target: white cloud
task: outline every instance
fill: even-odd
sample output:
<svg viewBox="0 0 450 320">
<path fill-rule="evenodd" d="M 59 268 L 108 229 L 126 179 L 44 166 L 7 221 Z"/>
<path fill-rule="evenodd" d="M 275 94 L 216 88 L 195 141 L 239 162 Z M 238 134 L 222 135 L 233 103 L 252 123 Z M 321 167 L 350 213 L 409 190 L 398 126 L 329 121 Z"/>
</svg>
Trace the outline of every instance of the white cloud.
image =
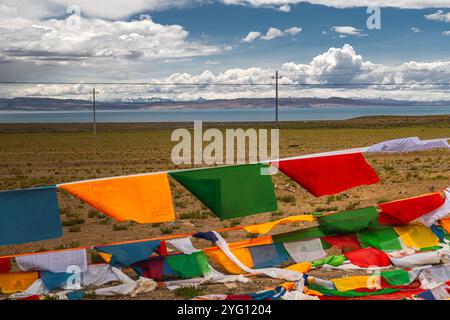
<svg viewBox="0 0 450 320">
<path fill-rule="evenodd" d="M 439 10 L 436 12 L 431 14 L 425 15 L 425 18 L 428 20 L 444 22 L 450 22 L 450 12 L 446 13 L 443 12 L 445 11 Z"/>
<path fill-rule="evenodd" d="M 261 39 L 264 40 L 272 40 L 276 38 L 281 37 L 283 36 L 283 32 L 279 29 L 278 28 L 270 27 L 265 35 L 261 36 Z"/>
<path fill-rule="evenodd" d="M 281 37 L 291 35 L 289 36 L 294 36 L 301 32 L 303 28 L 296 27 L 292 27 L 287 29 L 283 31 L 279 29 L 274 27 L 270 27 L 267 31 L 265 35 L 264 34 L 263 36 L 261 32 L 253 31 L 249 32 L 246 37 L 241 41 L 244 42 L 248 42 L 248 43 L 252 42 L 257 39 L 266 40 L 272 40 Z"/>
<path fill-rule="evenodd" d="M 335 32 L 339 34 L 347 36 L 348 35 L 354 36 L 358 36 L 362 35 L 362 30 L 360 29 L 355 28 L 351 26 L 335 26 L 331 29 Z"/>
<path fill-rule="evenodd" d="M 60 17 L 67 14 L 66 10 L 69 6 L 76 5 L 81 9 L 81 14 L 86 16 L 99 18 L 114 19 L 119 19 L 128 17 L 143 12 L 163 10 L 176 7 L 180 7 L 192 5 L 199 3 L 206 2 L 205 0 L 129 0 L 125 1 L 121 0 L 66 0 L 42 0 L 38 1 L 34 0 L 2 0 L 3 4 L 13 8 L 24 17 L 37 19 L 41 18 L 56 17 Z"/>
<path fill-rule="evenodd" d="M 261 33 L 259 32 L 252 31 L 247 34 L 247 36 L 243 39 L 241 40 L 244 42 L 252 42 L 257 39 L 261 37 Z"/>
<path fill-rule="evenodd" d="M 270 7 L 279 9 L 280 7 L 288 5 L 293 5 L 301 3 L 308 3 L 318 5 L 322 5 L 330 7 L 341 8 L 366 7 L 372 6 L 385 7 L 389 7 L 411 9 L 438 8 L 450 8 L 450 2 L 447 0 L 398 0 L 394 1 L 390 0 L 345 0 L 347 1 L 339 0 L 221 0 L 224 4 L 245 5 L 256 7 Z"/>
<path fill-rule="evenodd" d="M 422 31 L 417 27 L 412 27 L 410 28 L 412 32 L 416 33 L 420 33 Z"/>
<path fill-rule="evenodd" d="M 447 86 L 440 86 L 435 84 L 449 84 L 450 72 L 450 61 L 420 62 L 412 61 L 397 65 L 389 65 L 377 64 L 366 60 L 354 50 L 351 45 L 347 44 L 340 48 L 330 48 L 325 52 L 314 57 L 310 63 L 302 64 L 291 62 L 285 63 L 278 68 L 283 77 L 280 81 L 280 87 L 283 97 L 312 97 L 325 98 L 335 96 L 349 98 L 379 99 L 380 97 L 394 99 L 421 101 L 449 100 Z M 191 100 L 200 98 L 209 99 L 223 99 L 269 97 L 273 97 L 273 81 L 274 69 L 266 68 L 235 68 L 216 73 L 206 70 L 198 74 L 176 73 L 161 79 L 152 79 L 148 81 L 167 84 L 163 86 L 134 86 L 130 85 L 108 86 L 101 88 L 101 96 L 103 100 L 125 99 L 148 99 L 154 97 L 182 100 Z M 7 92 L 1 92 L 3 96 L 44 96 L 85 99 L 89 89 L 88 85 L 68 86 L 57 85 L 51 86 L 30 86 L 25 89 L 15 90 L 11 89 Z M 302 86 L 300 91 L 298 86 L 289 86 L 293 84 L 310 84 L 311 87 Z M 252 86 L 256 83 L 268 83 L 267 87 L 263 85 Z M 313 85 L 327 85 L 334 84 L 335 86 L 316 87 Z M 186 86 L 175 86 L 171 83 L 186 84 Z M 232 86 L 237 83 L 249 85 L 247 86 Z M 192 84 L 200 84 L 194 88 Z M 366 84 L 375 84 L 370 87 Z"/>
<path fill-rule="evenodd" d="M 294 36 L 301 32 L 302 30 L 302 28 L 296 27 L 292 27 L 283 31 L 284 34 L 288 34 L 292 36 Z"/>
<path fill-rule="evenodd" d="M 280 6 L 278 9 L 279 11 L 284 12 L 289 12 L 291 11 L 291 7 L 288 5 L 287 4 Z"/>
<path fill-rule="evenodd" d="M 80 18 L 73 15 L 64 20 L 53 19 L 42 21 L 38 21 L 21 18 L 5 18 L 0 20 L 0 55 L 10 61 L 27 61 L 37 63 L 67 64 L 72 63 L 96 64 L 104 62 L 111 63 L 133 63 L 159 59 L 181 58 L 212 55 L 221 52 L 223 48 L 188 39 L 189 33 L 182 27 L 178 25 L 161 25 L 150 20 L 130 21 L 111 21 L 99 19 Z"/>
<path fill-rule="evenodd" d="M 450 30 L 446 31 L 443 31 L 441 34 L 444 36 L 450 36 Z"/>
</svg>

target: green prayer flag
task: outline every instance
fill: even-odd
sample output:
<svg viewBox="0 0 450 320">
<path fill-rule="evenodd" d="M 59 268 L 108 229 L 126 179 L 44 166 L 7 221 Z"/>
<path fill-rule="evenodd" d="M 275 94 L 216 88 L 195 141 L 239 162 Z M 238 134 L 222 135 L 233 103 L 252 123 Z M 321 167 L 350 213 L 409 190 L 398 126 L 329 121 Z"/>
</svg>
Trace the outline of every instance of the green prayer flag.
<svg viewBox="0 0 450 320">
<path fill-rule="evenodd" d="M 251 215 L 254 214 L 279 210 L 272 182 L 272 175 L 262 174 L 262 169 L 266 169 L 269 166 L 265 164 L 252 164 L 250 165 L 243 165 L 222 167 L 207 169 L 197 169 L 175 172 L 169 174 L 185 187 L 211 210 L 215 214 L 222 219 L 227 219 Z"/>
<path fill-rule="evenodd" d="M 362 292 L 352 290 L 343 292 L 341 292 L 337 290 L 328 289 L 324 287 L 314 284 L 308 284 L 308 288 L 319 292 L 325 295 L 333 296 L 348 297 L 355 297 L 372 296 L 377 295 L 388 294 L 396 292 L 400 291 L 399 290 L 394 288 L 385 288 L 375 291 L 360 291 Z"/>
<path fill-rule="evenodd" d="M 411 280 L 408 272 L 402 269 L 397 269 L 393 270 L 381 271 L 381 277 L 382 277 L 391 285 L 396 286 L 407 285 L 411 283 L 412 282 Z"/>
<path fill-rule="evenodd" d="M 210 270 L 206 254 L 202 251 L 198 251 L 191 254 L 181 254 L 171 255 L 167 256 L 167 262 L 172 269 L 176 272 L 180 274 L 184 278 L 190 278 L 202 276 Z"/>
<path fill-rule="evenodd" d="M 388 252 L 395 251 L 403 249 L 398 235 L 392 227 L 381 229 L 369 229 L 363 230 L 358 233 L 358 238 L 362 247 L 364 248 L 369 247 L 373 247 L 382 251 Z"/>
<path fill-rule="evenodd" d="M 375 207 L 370 207 L 349 211 L 336 213 L 322 216 L 318 218 L 320 228 L 324 233 L 329 234 L 338 233 L 340 234 L 355 233 L 364 229 L 369 228 L 378 228 L 378 213 Z"/>
<path fill-rule="evenodd" d="M 295 231 L 280 234 L 274 235 L 272 237 L 273 242 L 276 243 L 280 243 L 297 241 L 306 240 L 323 237 L 325 235 L 321 229 L 317 227 L 313 227 L 311 228 L 303 229 Z"/>
<path fill-rule="evenodd" d="M 329 265 L 336 267 L 342 265 L 342 263 L 346 260 L 347 260 L 345 256 L 343 255 L 332 255 L 334 256 L 329 256 L 322 259 L 313 261 L 312 264 L 313 267 L 318 267 L 326 264 Z"/>
</svg>

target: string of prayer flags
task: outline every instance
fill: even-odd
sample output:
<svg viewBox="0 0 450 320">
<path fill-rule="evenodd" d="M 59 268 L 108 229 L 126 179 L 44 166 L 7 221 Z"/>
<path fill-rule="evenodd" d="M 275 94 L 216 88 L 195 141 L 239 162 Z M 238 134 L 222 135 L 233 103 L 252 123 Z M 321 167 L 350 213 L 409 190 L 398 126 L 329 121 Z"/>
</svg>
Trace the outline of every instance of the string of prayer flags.
<svg viewBox="0 0 450 320">
<path fill-rule="evenodd" d="M 185 187 L 215 214 L 222 219 L 227 219 L 251 215 L 258 213 L 276 211 L 278 207 L 273 187 L 271 175 L 262 174 L 268 166 L 264 164 L 252 164 L 202 169 L 197 169 L 173 172 L 169 174 Z"/>
<path fill-rule="evenodd" d="M 374 228 L 378 227 L 378 213 L 375 207 L 368 207 L 365 208 L 342 212 L 325 215 L 318 217 L 319 225 L 320 228 L 324 233 L 329 234 L 338 233 L 342 234 L 355 233 L 364 229 L 369 228 Z"/>
<path fill-rule="evenodd" d="M 69 267 L 76 266 L 80 272 L 84 272 L 88 270 L 87 261 L 87 256 L 85 248 L 80 250 L 74 250 L 60 251 L 45 253 L 39 253 L 32 255 L 17 256 L 15 260 L 17 264 L 22 271 L 49 271 L 54 273 L 67 272 Z"/>
<path fill-rule="evenodd" d="M 246 272 L 238 266 L 221 250 L 222 249 L 217 248 L 214 250 L 206 250 L 205 253 L 208 257 L 217 263 L 228 272 L 232 274 L 242 274 Z M 249 249 L 247 248 L 230 248 L 232 254 L 244 265 L 250 268 L 254 267 L 253 266 L 253 259 Z"/>
<path fill-rule="evenodd" d="M 445 201 L 439 192 L 418 196 L 386 203 L 379 204 L 378 206 L 381 210 L 380 217 L 380 224 L 394 225 L 407 224 L 416 219 L 435 210 L 444 205 Z"/>
<path fill-rule="evenodd" d="M 4 191 L 0 192 L 0 245 L 20 244 L 24 243 L 57 238 L 62 236 L 62 229 L 57 198 L 56 187 L 54 186 L 45 187 L 10 191 Z"/>
<path fill-rule="evenodd" d="M 366 268 L 375 266 L 382 267 L 390 265 L 390 261 L 389 257 L 383 252 L 374 248 L 370 247 L 345 253 L 345 257 L 353 264 L 363 268 Z"/>
<path fill-rule="evenodd" d="M 373 169 L 366 161 L 362 153 L 349 153 L 339 155 L 323 156 L 274 162 L 272 164 L 285 174 L 298 183 L 312 194 L 317 197 L 325 195 L 333 195 L 357 186 L 374 184 L 379 182 L 379 178 Z"/>
<path fill-rule="evenodd" d="M 114 178 L 100 179 L 59 185 L 61 188 L 69 192 L 98 210 L 118 221 L 134 221 L 140 223 L 158 223 L 171 221 L 175 220 L 175 214 L 173 209 L 171 192 L 168 180 L 167 174 L 163 173 Z"/>
<path fill-rule="evenodd" d="M 108 262 L 113 266 L 130 266 L 134 263 L 144 260 L 148 259 L 153 253 L 160 245 L 160 240 L 154 240 L 150 241 L 147 241 L 114 245 L 104 246 L 98 246 L 93 248 L 99 252 L 107 254 L 111 256 Z"/>
</svg>

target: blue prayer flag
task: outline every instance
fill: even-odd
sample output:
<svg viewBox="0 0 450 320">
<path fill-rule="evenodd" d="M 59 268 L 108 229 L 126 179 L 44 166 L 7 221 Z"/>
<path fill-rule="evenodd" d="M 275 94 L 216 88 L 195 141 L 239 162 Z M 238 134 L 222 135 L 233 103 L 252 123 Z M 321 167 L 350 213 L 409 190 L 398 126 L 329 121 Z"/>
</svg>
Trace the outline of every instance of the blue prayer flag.
<svg viewBox="0 0 450 320">
<path fill-rule="evenodd" d="M 56 238 L 63 236 L 56 190 L 56 186 L 45 187 L 10 191 L 4 191 L 0 192 L 0 245 L 18 244 Z"/>
<path fill-rule="evenodd" d="M 101 246 L 95 247 L 96 250 L 105 253 L 112 255 L 111 259 L 110 264 L 117 267 L 130 266 L 134 263 L 148 259 L 152 254 L 160 245 L 160 240 L 155 240 L 153 241 L 148 241 L 115 245 L 105 246 Z"/>
</svg>

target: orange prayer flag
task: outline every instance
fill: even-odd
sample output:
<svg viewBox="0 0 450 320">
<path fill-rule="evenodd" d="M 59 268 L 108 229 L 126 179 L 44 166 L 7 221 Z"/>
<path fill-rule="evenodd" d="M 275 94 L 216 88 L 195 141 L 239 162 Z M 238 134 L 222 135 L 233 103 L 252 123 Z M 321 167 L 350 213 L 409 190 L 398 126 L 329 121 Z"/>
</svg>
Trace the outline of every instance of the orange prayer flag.
<svg viewBox="0 0 450 320">
<path fill-rule="evenodd" d="M 8 294 L 25 291 L 29 287 L 39 278 L 39 272 L 12 272 L 10 273 L 4 273 L 0 274 L 0 293 Z"/>
<path fill-rule="evenodd" d="M 297 271 L 302 273 L 306 273 L 310 271 L 312 266 L 313 265 L 309 262 L 300 262 L 302 263 L 297 263 L 289 266 L 283 269 Z"/>
<path fill-rule="evenodd" d="M 157 223 L 171 221 L 175 219 L 175 214 L 173 209 L 171 193 L 167 173 L 145 175 L 102 179 L 79 182 L 60 185 L 61 188 L 67 191 L 89 204 L 93 207 L 118 221 L 124 221 L 128 220 L 135 221 L 139 223 Z"/>
<path fill-rule="evenodd" d="M 444 218 L 446 219 L 442 219 L 439 221 L 441 225 L 446 231 L 448 233 L 450 233 L 450 218 Z"/>
</svg>

